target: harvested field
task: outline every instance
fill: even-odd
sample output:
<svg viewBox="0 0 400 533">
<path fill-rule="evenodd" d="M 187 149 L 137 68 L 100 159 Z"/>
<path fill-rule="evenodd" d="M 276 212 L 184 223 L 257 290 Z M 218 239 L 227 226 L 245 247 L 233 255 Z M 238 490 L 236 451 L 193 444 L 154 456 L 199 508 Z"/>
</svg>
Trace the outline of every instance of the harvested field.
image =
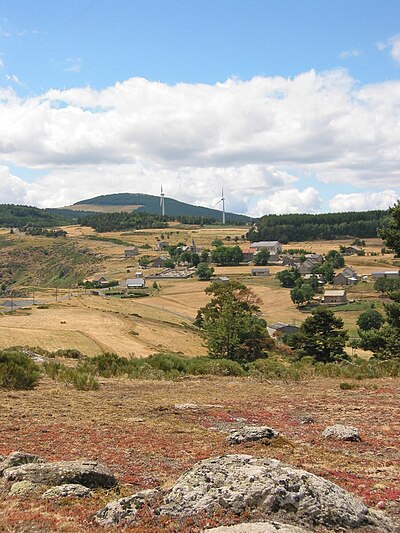
<svg viewBox="0 0 400 533">
<path fill-rule="evenodd" d="M 172 382 L 103 380 L 100 391 L 80 392 L 50 382 L 46 377 L 36 390 L 23 392 L 0 392 L 0 454 L 19 449 L 38 454 L 50 460 L 87 458 L 105 463 L 116 473 L 121 484 L 121 495 L 130 494 L 142 488 L 160 486 L 169 487 L 181 473 L 201 459 L 228 453 L 242 453 L 279 459 L 322 476 L 349 490 L 373 506 L 382 500 L 388 512 L 394 515 L 399 513 L 400 380 L 396 379 L 368 380 L 360 382 L 356 390 L 340 390 L 338 380 L 322 379 L 298 383 L 258 382 L 243 378 L 188 379 Z M 0 503 L 3 530 L 12 532 L 25 531 L 29 521 L 30 531 L 67 531 L 71 533 L 93 530 L 89 515 L 115 496 L 115 492 L 105 495 L 98 493 L 93 500 L 58 503 L 44 502 L 35 497 L 13 498 L 4 495 Z M 283 437 L 269 446 L 259 443 L 246 443 L 233 447 L 226 444 L 226 432 L 243 424 L 266 424 L 281 432 Z M 342 423 L 359 427 L 362 438 L 361 442 L 337 442 L 324 440 L 320 435 L 325 427 L 335 423 Z M 139 527 L 130 531 L 200 531 L 199 525 L 173 524 L 158 526 L 145 517 Z M 196 404 L 184 410 L 174 405 L 186 403 Z M 312 417 L 313 423 L 301 424 L 303 416 Z"/>
</svg>

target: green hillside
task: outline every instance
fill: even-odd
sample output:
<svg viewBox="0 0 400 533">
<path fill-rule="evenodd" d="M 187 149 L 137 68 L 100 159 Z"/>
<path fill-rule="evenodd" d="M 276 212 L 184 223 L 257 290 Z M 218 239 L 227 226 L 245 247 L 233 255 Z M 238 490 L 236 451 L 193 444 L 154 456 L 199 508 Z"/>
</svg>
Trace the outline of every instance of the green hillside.
<svg viewBox="0 0 400 533">
<path fill-rule="evenodd" d="M 83 200 L 72 205 L 76 206 L 83 205 L 106 206 L 140 206 L 134 212 L 139 213 L 160 214 L 160 198 L 156 196 L 144 194 L 122 193 L 103 195 L 89 199 Z M 165 197 L 165 211 L 167 216 L 178 217 L 196 217 L 213 218 L 217 220 L 221 219 L 222 215 L 220 210 L 196 206 Z M 251 218 L 246 216 L 232 213 L 226 213 L 226 218 L 227 222 L 240 222 L 247 223 L 251 221 Z"/>
</svg>

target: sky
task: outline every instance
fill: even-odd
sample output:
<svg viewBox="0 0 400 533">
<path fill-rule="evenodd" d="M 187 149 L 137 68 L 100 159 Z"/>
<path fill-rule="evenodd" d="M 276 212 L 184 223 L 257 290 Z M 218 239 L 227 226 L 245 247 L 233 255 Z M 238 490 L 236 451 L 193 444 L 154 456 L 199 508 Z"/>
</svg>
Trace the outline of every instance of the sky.
<svg viewBox="0 0 400 533">
<path fill-rule="evenodd" d="M 17 203 L 56 208 L 101 194 L 123 192 L 159 194 L 161 184 L 167 197 L 214 208 L 224 190 L 227 210 L 259 217 L 268 213 L 309 213 L 380 209 L 393 205 L 400 196 L 400 1 L 394 0 L 175 0 L 0 0 L 0 203 Z"/>
</svg>

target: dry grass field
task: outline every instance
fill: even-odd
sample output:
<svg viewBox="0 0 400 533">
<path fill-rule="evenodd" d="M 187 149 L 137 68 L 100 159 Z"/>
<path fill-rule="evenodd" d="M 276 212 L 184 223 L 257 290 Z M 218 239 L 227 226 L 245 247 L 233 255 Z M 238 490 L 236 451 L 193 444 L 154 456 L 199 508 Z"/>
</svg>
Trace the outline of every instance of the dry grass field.
<svg viewBox="0 0 400 533">
<path fill-rule="evenodd" d="M 83 458 L 103 462 L 116 474 L 121 485 L 118 492 L 96 493 L 93 499 L 56 502 L 44 501 L 37 496 L 15 498 L 3 494 L 0 500 L 0 532 L 64 532 L 100 531 L 91 523 L 91 515 L 111 499 L 133 493 L 140 489 L 159 486 L 169 488 L 178 476 L 200 459 L 231 453 L 242 453 L 279 459 L 322 476 L 351 491 L 372 506 L 383 501 L 387 512 L 395 516 L 399 514 L 400 384 L 399 379 L 365 380 L 354 390 L 340 390 L 339 380 L 321 379 L 297 383 L 259 382 L 243 378 L 187 379 L 171 382 L 103 380 L 100 391 L 80 392 L 44 379 L 36 390 L 23 392 L 0 392 L 0 453 L 5 454 L 17 449 L 38 454 L 50 460 L 71 460 Z M 283 438 L 270 445 L 255 443 L 227 446 L 226 432 L 245 423 L 268 425 L 280 431 Z M 137 527 L 128 528 L 123 531 L 154 532 L 199 532 L 205 522 L 157 522 L 144 515 Z M 332 423 L 345 423 L 360 428 L 362 442 L 334 442 L 325 440 L 320 436 L 323 429 Z M 175 404 L 195 403 L 192 409 L 178 409 Z M 315 422 L 305 425 L 301 423 L 302 416 L 311 416 Z M 220 517 L 218 523 L 229 522 L 229 516 Z"/>
<path fill-rule="evenodd" d="M 12 345 L 40 345 L 49 350 L 68 347 L 76 348 L 89 355 L 110 351 L 140 357 L 159 351 L 175 351 L 182 352 L 189 356 L 206 354 L 202 339 L 189 327 L 196 315 L 198 309 L 208 302 L 204 290 L 208 284 L 194 279 L 183 280 L 159 280 L 159 291 L 151 291 L 150 297 L 132 300 L 115 297 L 105 298 L 85 294 L 82 290 L 72 289 L 73 298 L 66 298 L 70 293 L 66 291 L 59 291 L 59 301 L 55 302 L 54 289 L 42 290 L 38 287 L 28 288 L 28 294 L 35 288 L 35 299 L 40 302 L 50 303 L 49 309 L 39 309 L 32 307 L 21 316 L 0 316 L 0 348 Z M 68 240 L 96 255 L 100 260 L 94 266 L 94 274 L 120 281 L 133 276 L 138 267 L 138 258 L 124 259 L 124 249 L 130 245 L 138 245 L 142 255 L 156 256 L 161 253 L 155 251 L 156 241 L 163 238 L 172 244 L 189 243 L 194 239 L 197 245 L 212 249 L 212 241 L 220 238 L 226 245 L 235 244 L 235 236 L 243 249 L 250 244 L 241 240 L 247 227 L 213 227 L 183 226 L 173 222 L 168 230 L 146 230 L 105 233 L 98 235 L 90 228 L 75 226 L 67 226 Z M 270 266 L 271 277 L 257 279 L 251 276 L 251 266 L 246 264 L 236 267 L 215 267 L 215 274 L 241 280 L 261 298 L 261 308 L 264 318 L 270 323 L 281 321 L 299 325 L 308 314 L 304 310 L 296 308 L 291 301 L 289 289 L 281 288 L 274 275 L 284 267 Z M 367 239 L 364 257 L 351 256 L 346 258 L 346 264 L 355 267 L 360 274 L 368 274 L 375 270 L 394 268 L 395 263 L 391 255 L 369 255 L 380 252 L 383 243 L 378 239 Z M 357 301 L 374 302 L 378 309 L 382 307 L 381 299 L 373 289 L 373 284 L 369 282 L 348 288 L 348 298 Z M 331 249 L 339 249 L 339 244 L 348 245 L 352 240 L 289 243 L 283 249 L 300 248 L 324 254 Z M 52 239 L 38 236 L 34 237 L 19 234 L 6 237 L 13 243 L 43 247 L 50 246 Z M 356 323 L 361 307 L 350 306 L 337 312 L 343 318 L 351 336 L 356 336 Z M 155 274 L 158 269 L 146 269 L 144 275 Z"/>
</svg>

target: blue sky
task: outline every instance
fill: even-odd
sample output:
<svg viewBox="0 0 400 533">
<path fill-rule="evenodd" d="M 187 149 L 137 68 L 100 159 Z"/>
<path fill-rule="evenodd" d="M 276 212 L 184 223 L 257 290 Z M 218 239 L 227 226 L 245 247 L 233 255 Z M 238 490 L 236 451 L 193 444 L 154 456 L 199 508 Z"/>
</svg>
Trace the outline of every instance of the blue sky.
<svg viewBox="0 0 400 533">
<path fill-rule="evenodd" d="M 392 204 L 400 194 L 400 88 L 400 1 L 385 0 L 263 0 L 34 0 L 0 0 L 0 201 L 26 202 L 41 205 L 62 205 L 95 194 L 123 191 L 157 193 L 162 181 L 168 196 L 209 206 L 216 200 L 223 183 L 230 209 L 257 215 L 264 212 L 345 210 L 381 207 Z"/>
</svg>

